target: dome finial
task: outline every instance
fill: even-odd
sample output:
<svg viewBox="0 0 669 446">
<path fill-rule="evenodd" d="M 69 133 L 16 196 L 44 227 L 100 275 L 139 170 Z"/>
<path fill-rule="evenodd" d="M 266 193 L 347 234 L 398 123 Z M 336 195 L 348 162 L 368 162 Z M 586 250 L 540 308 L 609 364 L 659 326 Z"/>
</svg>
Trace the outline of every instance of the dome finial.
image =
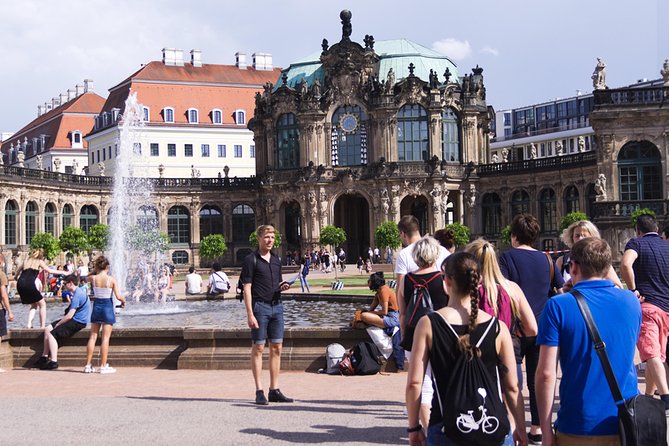
<svg viewBox="0 0 669 446">
<path fill-rule="evenodd" d="M 348 10 L 342 10 L 340 14 L 341 21 L 342 25 L 342 41 L 346 41 L 350 40 L 350 36 L 352 32 L 352 28 L 351 21 L 352 13 Z"/>
</svg>

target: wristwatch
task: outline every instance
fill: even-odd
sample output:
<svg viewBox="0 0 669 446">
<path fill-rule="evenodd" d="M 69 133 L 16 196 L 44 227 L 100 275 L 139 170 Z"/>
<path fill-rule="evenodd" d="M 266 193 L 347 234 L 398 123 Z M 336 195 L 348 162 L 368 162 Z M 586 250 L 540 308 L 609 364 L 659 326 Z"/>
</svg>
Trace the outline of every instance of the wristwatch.
<svg viewBox="0 0 669 446">
<path fill-rule="evenodd" d="M 411 428 L 407 428 L 407 432 L 410 433 L 418 432 L 418 431 L 422 430 L 422 426 L 420 423 L 416 426 Z"/>
</svg>

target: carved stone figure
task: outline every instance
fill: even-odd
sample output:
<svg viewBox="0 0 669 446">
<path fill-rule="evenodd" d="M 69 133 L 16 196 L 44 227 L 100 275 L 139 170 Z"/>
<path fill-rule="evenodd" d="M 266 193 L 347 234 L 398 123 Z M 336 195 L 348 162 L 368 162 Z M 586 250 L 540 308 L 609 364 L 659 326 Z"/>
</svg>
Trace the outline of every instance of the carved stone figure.
<svg viewBox="0 0 669 446">
<path fill-rule="evenodd" d="M 531 143 L 530 148 L 530 158 L 532 159 L 536 159 L 537 157 L 537 152 L 536 145 L 533 143 Z"/>
<path fill-rule="evenodd" d="M 312 87 L 312 94 L 314 98 L 320 98 L 321 96 L 321 84 L 319 79 L 316 79 Z"/>
<path fill-rule="evenodd" d="M 321 188 L 320 191 L 319 196 L 320 214 L 320 218 L 321 226 L 325 226 L 327 219 L 328 206 L 327 195 L 324 188 Z"/>
<path fill-rule="evenodd" d="M 194 168 L 194 165 L 191 165 L 191 178 L 198 178 L 202 175 L 201 174 L 199 170 Z"/>
<path fill-rule="evenodd" d="M 306 96 L 308 92 L 308 85 L 305 79 L 304 79 L 300 82 L 299 89 L 299 93 L 302 98 L 306 97 Z"/>
<path fill-rule="evenodd" d="M 492 156 L 492 162 L 496 164 L 497 163 L 499 162 L 499 157 L 497 153 L 494 153 Z"/>
<path fill-rule="evenodd" d="M 467 203 L 469 207 L 473 209 L 475 205 L 476 201 L 476 188 L 475 186 L 472 182 L 469 187 L 469 190 L 467 194 Z"/>
<path fill-rule="evenodd" d="M 596 90 L 607 89 L 606 82 L 606 73 L 605 71 L 606 65 L 601 58 L 598 57 L 596 66 L 592 75 L 591 78 L 593 81 L 593 88 Z"/>
<path fill-rule="evenodd" d="M 561 141 L 557 141 L 556 144 L 556 155 L 558 156 L 562 156 L 563 154 L 563 146 Z"/>
<path fill-rule="evenodd" d="M 400 191 L 400 186 L 398 185 L 393 185 L 391 188 L 392 198 L 391 211 L 394 213 L 398 213 L 400 209 L 400 199 L 399 195 Z"/>
<path fill-rule="evenodd" d="M 352 28 L 351 21 L 352 13 L 348 10 L 343 10 L 340 14 L 341 21 L 342 25 L 342 41 L 346 41 L 350 40 L 350 36 L 352 32 Z"/>
<path fill-rule="evenodd" d="M 77 159 L 76 158 L 73 160 L 72 167 L 72 172 L 74 175 L 78 175 L 80 174 L 79 163 Z"/>
<path fill-rule="evenodd" d="M 663 67 L 660 72 L 662 76 L 664 82 L 664 86 L 669 86 L 669 59 L 665 59 L 663 66 Z"/>
<path fill-rule="evenodd" d="M 162 164 L 161 164 L 158 166 L 159 178 L 163 178 L 164 174 L 165 166 Z"/>
<path fill-rule="evenodd" d="M 385 93 L 391 93 L 393 89 L 395 82 L 395 74 L 392 67 L 388 70 L 387 79 L 385 85 Z"/>
<path fill-rule="evenodd" d="M 39 170 L 43 170 L 43 159 L 42 155 L 37 155 L 36 157 L 36 161 L 37 169 Z"/>
<path fill-rule="evenodd" d="M 508 161 L 509 150 L 505 148 L 504 148 L 501 153 L 502 153 L 502 162 L 507 163 Z"/>
<path fill-rule="evenodd" d="M 97 164 L 97 166 L 99 170 L 99 176 L 104 177 L 105 175 L 105 164 L 101 162 Z"/>
<path fill-rule="evenodd" d="M 263 204 L 265 208 L 266 212 L 266 214 L 268 217 L 272 215 L 274 211 L 274 204 L 272 198 L 268 197 L 263 200 Z"/>
<path fill-rule="evenodd" d="M 606 181 L 607 183 L 606 176 L 602 173 L 600 173 L 595 183 L 596 201 L 600 202 L 603 201 L 607 201 Z"/>
<path fill-rule="evenodd" d="M 22 168 L 24 168 L 25 154 L 23 151 L 19 151 L 17 155 L 17 167 Z"/>
<path fill-rule="evenodd" d="M 314 191 L 310 191 L 308 194 L 309 210 L 310 215 L 315 216 L 318 210 L 317 207 L 316 194 Z"/>
<path fill-rule="evenodd" d="M 438 74 L 431 69 L 429 75 L 429 84 L 431 89 L 437 89 L 439 85 Z"/>
<path fill-rule="evenodd" d="M 585 139 L 583 136 L 579 136 L 578 139 L 578 152 L 581 153 L 585 152 Z"/>
<path fill-rule="evenodd" d="M 55 158 L 53 161 L 54 167 L 54 171 L 56 172 L 60 172 L 61 161 L 60 158 Z"/>
</svg>

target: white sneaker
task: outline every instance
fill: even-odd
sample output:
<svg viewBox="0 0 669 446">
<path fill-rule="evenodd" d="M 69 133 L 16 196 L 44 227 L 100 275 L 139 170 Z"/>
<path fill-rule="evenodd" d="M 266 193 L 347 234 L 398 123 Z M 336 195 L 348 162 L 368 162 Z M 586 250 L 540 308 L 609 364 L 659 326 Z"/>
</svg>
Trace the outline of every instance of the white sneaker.
<svg viewBox="0 0 669 446">
<path fill-rule="evenodd" d="M 95 372 L 95 368 L 92 367 L 91 364 L 87 364 L 84 369 L 83 372 L 84 373 L 93 373 Z"/>
<path fill-rule="evenodd" d="M 110 366 L 108 365 L 110 364 L 105 364 L 99 369 L 99 373 L 104 374 L 109 374 L 116 373 L 116 369 Z"/>
</svg>

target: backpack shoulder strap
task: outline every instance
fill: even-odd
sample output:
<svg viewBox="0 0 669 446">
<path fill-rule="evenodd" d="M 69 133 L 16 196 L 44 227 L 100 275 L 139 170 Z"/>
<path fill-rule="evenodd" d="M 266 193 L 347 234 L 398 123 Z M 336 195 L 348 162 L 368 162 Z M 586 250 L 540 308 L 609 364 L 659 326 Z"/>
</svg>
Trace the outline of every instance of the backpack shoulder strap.
<svg viewBox="0 0 669 446">
<path fill-rule="evenodd" d="M 549 264 L 550 283 L 550 287 L 552 288 L 554 283 L 554 279 L 555 273 L 553 260 L 547 252 L 543 252 L 546 257 Z"/>
<path fill-rule="evenodd" d="M 495 317 L 492 317 L 488 325 L 488 326 L 481 337 L 476 344 L 476 348 L 480 348 L 480 346 L 492 327 L 496 326 L 497 322 Z"/>
</svg>

